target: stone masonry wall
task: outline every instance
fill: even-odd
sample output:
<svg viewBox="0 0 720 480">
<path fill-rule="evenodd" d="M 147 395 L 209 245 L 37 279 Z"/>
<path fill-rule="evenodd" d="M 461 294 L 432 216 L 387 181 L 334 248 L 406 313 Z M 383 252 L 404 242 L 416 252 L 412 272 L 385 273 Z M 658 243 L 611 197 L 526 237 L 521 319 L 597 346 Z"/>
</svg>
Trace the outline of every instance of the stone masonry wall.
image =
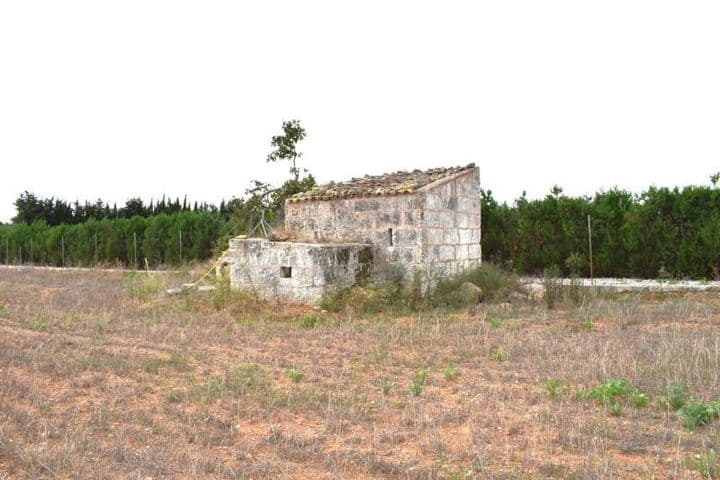
<svg viewBox="0 0 720 480">
<path fill-rule="evenodd" d="M 220 259 L 220 265 L 229 271 L 231 285 L 235 288 L 248 289 L 265 298 L 276 298 L 299 302 L 313 302 L 319 299 L 327 286 L 331 285 L 345 287 L 353 285 L 362 275 L 368 275 L 371 268 L 372 257 L 369 244 L 315 244 L 288 242 L 278 242 L 257 238 L 234 238 L 230 240 L 229 248 Z"/>
<path fill-rule="evenodd" d="M 411 194 L 393 196 L 363 197 L 329 200 L 285 202 L 285 230 L 293 238 L 302 241 L 345 241 L 371 243 L 376 266 L 386 262 L 403 264 L 408 272 L 419 269 L 426 273 L 448 274 L 477 264 L 481 261 L 480 236 L 480 192 L 479 169 L 470 171 L 424 187 Z M 390 230 L 392 230 L 392 246 L 390 240 Z"/>
<path fill-rule="evenodd" d="M 422 263 L 422 219 L 424 204 L 424 196 L 415 194 L 382 197 L 366 197 L 320 201 L 288 202 L 285 206 L 285 229 L 293 238 L 306 241 L 345 241 L 371 243 L 376 264 L 387 263 L 400 263 L 411 269 Z M 390 239 L 392 234 L 392 246 Z"/>
<path fill-rule="evenodd" d="M 479 172 L 477 167 L 472 172 L 422 190 L 425 197 L 425 209 L 423 217 L 422 243 L 423 260 L 425 267 L 439 274 L 447 274 L 479 264 L 481 260 L 481 248 L 480 244 L 481 234 L 480 187 Z"/>
</svg>

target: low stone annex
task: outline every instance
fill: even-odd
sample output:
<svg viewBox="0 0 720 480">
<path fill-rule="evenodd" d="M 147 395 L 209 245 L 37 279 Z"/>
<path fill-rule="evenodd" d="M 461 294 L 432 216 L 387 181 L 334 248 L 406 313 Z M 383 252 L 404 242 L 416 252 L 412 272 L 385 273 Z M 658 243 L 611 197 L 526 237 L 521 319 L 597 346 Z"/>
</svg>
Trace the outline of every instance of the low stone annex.
<svg viewBox="0 0 720 480">
<path fill-rule="evenodd" d="M 326 184 L 296 195 L 286 200 L 284 231 L 276 233 L 282 240 L 237 237 L 230 240 L 229 248 L 221 258 L 220 265 L 228 269 L 233 287 L 251 289 L 262 296 L 301 302 L 316 301 L 328 286 L 349 286 L 391 264 L 402 266 L 409 275 L 415 271 L 442 277 L 481 263 L 481 222 L 479 169 L 473 164 L 462 167 L 440 168 L 362 177 L 343 182 Z"/>
</svg>

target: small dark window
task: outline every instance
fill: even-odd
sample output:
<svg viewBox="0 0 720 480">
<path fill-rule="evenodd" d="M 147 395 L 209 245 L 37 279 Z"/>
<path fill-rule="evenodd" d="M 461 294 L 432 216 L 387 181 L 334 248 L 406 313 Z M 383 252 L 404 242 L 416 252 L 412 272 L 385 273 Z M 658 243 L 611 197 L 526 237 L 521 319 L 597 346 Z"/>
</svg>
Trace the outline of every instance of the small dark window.
<svg viewBox="0 0 720 480">
<path fill-rule="evenodd" d="M 390 228 L 388 230 L 388 235 L 389 245 L 392 246 L 394 245 L 393 236 L 393 230 L 394 229 Z"/>
<path fill-rule="evenodd" d="M 286 266 L 281 266 L 280 269 L 281 278 L 291 278 L 292 276 L 292 267 Z"/>
</svg>

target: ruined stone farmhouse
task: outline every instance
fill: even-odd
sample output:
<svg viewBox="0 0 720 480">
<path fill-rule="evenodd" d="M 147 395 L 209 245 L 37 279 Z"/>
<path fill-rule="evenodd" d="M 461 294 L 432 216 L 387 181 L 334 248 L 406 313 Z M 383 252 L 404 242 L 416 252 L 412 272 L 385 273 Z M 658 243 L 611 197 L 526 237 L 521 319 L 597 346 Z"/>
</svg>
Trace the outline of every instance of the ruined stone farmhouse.
<svg viewBox="0 0 720 480">
<path fill-rule="evenodd" d="M 349 286 L 389 265 L 401 265 L 409 275 L 416 271 L 435 275 L 448 275 L 481 263 L 480 234 L 480 188 L 479 169 L 471 164 L 463 167 L 440 168 L 362 177 L 343 182 L 326 184 L 289 198 L 285 204 L 284 230 L 271 239 L 239 237 L 233 238 L 220 263 L 229 273 L 233 287 L 250 289 L 263 296 L 303 302 L 316 301 L 329 286 Z"/>
</svg>

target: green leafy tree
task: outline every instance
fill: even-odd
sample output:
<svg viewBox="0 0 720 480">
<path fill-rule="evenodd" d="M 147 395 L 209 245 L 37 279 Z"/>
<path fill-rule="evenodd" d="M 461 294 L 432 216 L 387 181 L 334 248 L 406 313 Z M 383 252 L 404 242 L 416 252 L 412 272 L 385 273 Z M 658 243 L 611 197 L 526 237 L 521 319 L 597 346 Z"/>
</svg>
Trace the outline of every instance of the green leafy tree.
<svg viewBox="0 0 720 480">
<path fill-rule="evenodd" d="M 275 148 L 267 157 L 267 162 L 287 161 L 291 162 L 290 172 L 296 182 L 300 180 L 300 170 L 297 166 L 297 159 L 303 155 L 297 151 L 297 144 L 306 137 L 306 132 L 298 120 L 283 121 L 283 134 L 271 137 L 271 145 Z"/>
</svg>

